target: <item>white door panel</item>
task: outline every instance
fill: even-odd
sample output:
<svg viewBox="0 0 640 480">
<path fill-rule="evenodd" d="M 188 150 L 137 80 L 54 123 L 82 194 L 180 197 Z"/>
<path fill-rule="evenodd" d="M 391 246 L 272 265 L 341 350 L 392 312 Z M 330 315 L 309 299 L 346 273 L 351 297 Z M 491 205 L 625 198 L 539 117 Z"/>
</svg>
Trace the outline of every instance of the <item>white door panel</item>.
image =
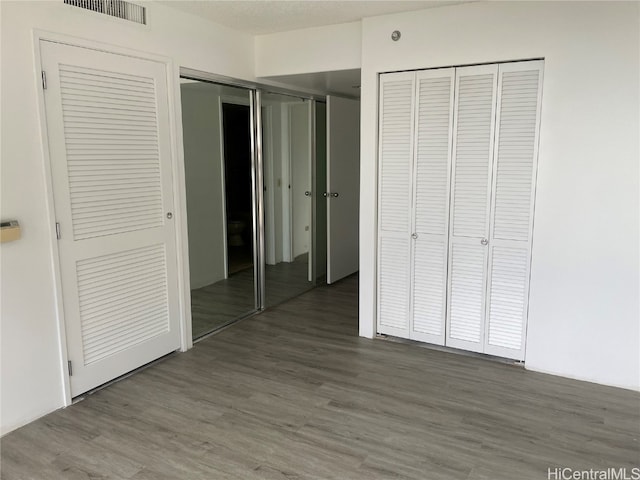
<svg viewBox="0 0 640 480">
<path fill-rule="evenodd" d="M 448 320 L 446 345 L 453 347 L 482 353 L 484 342 L 484 315 L 485 305 L 487 248 L 471 239 L 463 238 L 452 244 L 450 249 L 449 258 Z"/>
<path fill-rule="evenodd" d="M 446 345 L 481 352 L 484 347 L 485 317 L 485 302 L 491 185 L 498 64 L 473 67 L 456 68 L 456 92 L 453 140 L 452 199 L 450 229 L 448 312 Z"/>
<path fill-rule="evenodd" d="M 413 250 L 412 287 L 413 291 L 412 300 L 412 318 L 411 339 L 442 345 L 444 344 L 445 323 L 446 289 L 447 255 L 447 244 L 442 235 L 430 235 L 422 234 L 414 241 Z"/>
<path fill-rule="evenodd" d="M 166 217 L 173 209 L 170 134 L 166 66 L 160 63 L 42 41 L 42 65 L 47 77 L 45 99 L 56 217 L 60 225 L 59 249 L 68 355 L 72 363 L 71 390 L 74 397 L 180 347 L 176 250 L 174 220 Z"/>
<path fill-rule="evenodd" d="M 415 162 L 413 211 L 414 255 L 412 263 L 412 318 L 411 338 L 443 346 L 445 337 L 447 266 L 447 258 L 451 157 L 451 141 L 453 125 L 453 111 L 455 68 L 417 72 L 416 77 L 416 92 L 417 109 L 415 117 Z"/>
<path fill-rule="evenodd" d="M 378 299 L 379 305 L 378 315 L 379 321 L 379 332 L 385 334 L 406 338 L 409 338 L 409 311 L 410 311 L 408 286 L 410 282 L 410 242 L 408 236 L 387 234 L 380 237 L 379 250 L 380 259 L 379 268 L 379 282 L 380 286 Z"/>
<path fill-rule="evenodd" d="M 492 197 L 491 223 L 489 241 L 489 269 L 485 352 L 491 354 L 519 360 L 524 360 L 528 303 L 530 259 L 537 164 L 537 157 L 542 85 L 542 60 L 499 65 L 499 75 Z"/>
<path fill-rule="evenodd" d="M 332 283 L 358 271 L 359 247 L 359 177 L 360 155 L 360 102 L 356 100 L 327 96 L 327 191 L 334 195 L 327 196 L 327 283 Z"/>
<path fill-rule="evenodd" d="M 414 109 L 415 97 L 415 72 L 384 74 L 380 78 L 379 167 L 378 253 L 378 332 L 406 338 L 410 338 L 411 249 L 410 244 L 412 223 L 411 218 L 412 201 Z"/>
</svg>

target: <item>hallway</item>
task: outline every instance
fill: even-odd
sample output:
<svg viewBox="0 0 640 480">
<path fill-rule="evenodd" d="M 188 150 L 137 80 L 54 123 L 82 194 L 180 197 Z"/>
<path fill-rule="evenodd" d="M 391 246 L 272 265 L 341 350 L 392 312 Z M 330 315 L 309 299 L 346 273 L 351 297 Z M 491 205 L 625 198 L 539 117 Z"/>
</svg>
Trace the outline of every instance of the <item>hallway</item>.
<svg viewBox="0 0 640 480">
<path fill-rule="evenodd" d="M 520 367 L 393 342 L 357 337 L 357 275 L 333 285 L 320 287 L 207 338 L 185 354 L 177 354 L 87 397 L 76 405 L 50 414 L 2 438 L 2 479 L 251 479 L 476 479 L 546 479 L 548 468 L 563 466 L 578 468 L 634 467 L 639 464 L 640 402 L 639 393 L 525 371 Z"/>
</svg>

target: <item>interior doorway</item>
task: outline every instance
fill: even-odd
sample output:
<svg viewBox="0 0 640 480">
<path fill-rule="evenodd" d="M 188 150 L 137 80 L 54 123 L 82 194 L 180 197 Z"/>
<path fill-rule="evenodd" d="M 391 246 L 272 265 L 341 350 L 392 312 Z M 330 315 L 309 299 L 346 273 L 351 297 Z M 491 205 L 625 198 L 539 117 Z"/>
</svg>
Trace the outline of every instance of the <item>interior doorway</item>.
<svg viewBox="0 0 640 480">
<path fill-rule="evenodd" d="M 240 104 L 222 102 L 222 123 L 223 139 L 222 144 L 224 168 L 227 235 L 227 253 L 228 276 L 253 268 L 253 236 L 248 228 L 252 223 L 252 161 L 250 119 L 250 106 Z"/>
</svg>

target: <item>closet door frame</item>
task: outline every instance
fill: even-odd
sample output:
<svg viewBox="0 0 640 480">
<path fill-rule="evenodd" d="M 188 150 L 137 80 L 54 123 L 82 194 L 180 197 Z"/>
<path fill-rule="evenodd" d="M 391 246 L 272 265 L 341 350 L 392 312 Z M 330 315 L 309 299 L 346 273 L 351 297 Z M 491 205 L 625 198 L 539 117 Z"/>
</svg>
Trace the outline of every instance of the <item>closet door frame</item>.
<svg viewBox="0 0 640 480">
<path fill-rule="evenodd" d="M 379 103 L 378 120 L 378 151 L 377 208 L 377 259 L 376 280 L 377 284 L 376 293 L 376 321 L 378 333 L 409 339 L 411 330 L 411 280 L 412 244 L 411 240 L 413 211 L 413 191 L 409 191 L 409 207 L 407 228 L 406 232 L 383 232 L 382 227 L 382 211 L 381 202 L 383 190 L 383 131 L 384 105 L 384 90 L 385 80 L 392 78 L 399 81 L 406 80 L 413 82 L 411 90 L 411 107 L 409 161 L 409 187 L 413 184 L 414 168 L 414 135 L 416 107 L 415 103 L 416 81 L 416 72 L 397 72 L 378 75 L 378 99 Z M 382 324 L 381 288 L 382 252 L 383 238 L 395 238 L 399 240 L 404 239 L 407 243 L 408 267 L 405 272 L 406 284 L 406 292 L 404 299 L 406 306 L 406 312 L 404 320 L 404 328 L 400 328 Z"/>
<path fill-rule="evenodd" d="M 448 288 L 448 269 L 450 222 L 452 163 L 453 159 L 452 150 L 455 105 L 456 77 L 456 67 L 421 70 L 415 72 L 414 117 L 412 170 L 411 223 L 411 229 L 412 235 L 419 235 L 416 238 L 412 237 L 410 252 L 410 300 L 409 321 L 410 325 L 409 338 L 414 340 L 442 346 L 445 346 Z M 437 239 L 438 235 L 434 234 L 425 234 L 417 231 L 418 202 L 418 171 L 420 108 L 421 79 L 443 78 L 448 75 L 451 79 L 450 92 L 448 139 L 449 143 L 447 165 L 447 187 L 445 203 L 444 253 L 443 266 L 443 292 L 441 318 L 441 334 L 437 335 L 415 331 L 414 327 L 415 303 L 415 271 L 416 249 L 418 241 L 423 240 L 421 236 L 426 235 L 428 239 Z"/>
<path fill-rule="evenodd" d="M 460 67 L 456 67 L 454 110 L 454 122 L 452 136 L 452 154 L 451 158 L 452 166 L 451 171 L 449 215 L 447 278 L 446 329 L 445 346 L 480 353 L 484 353 L 486 323 L 486 296 L 488 281 L 487 277 L 488 265 L 488 245 L 484 245 L 483 275 L 480 329 L 480 337 L 477 343 L 451 337 L 451 305 L 453 258 L 454 242 L 470 246 L 478 246 L 478 239 L 474 237 L 455 237 L 454 232 L 455 200 L 456 158 L 458 144 L 457 137 L 459 121 L 460 79 L 467 72 L 479 75 L 490 73 L 495 74 L 493 85 L 492 114 L 489 145 L 489 163 L 487 185 L 487 197 L 485 209 L 485 224 L 483 238 L 488 239 L 491 208 L 491 194 L 496 124 L 498 65 L 494 63 L 484 65 Z"/>
<path fill-rule="evenodd" d="M 484 353 L 495 356 L 523 361 L 525 356 L 528 321 L 528 308 L 530 288 L 530 279 L 532 255 L 532 243 L 537 179 L 539 139 L 541 116 L 542 90 L 544 71 L 544 60 L 533 60 L 498 64 L 498 79 L 496 104 L 495 127 L 492 167 L 491 198 L 491 207 L 489 221 L 489 247 L 488 251 L 485 299 Z M 528 257 L 527 268 L 525 276 L 526 280 L 524 287 L 524 301 L 520 350 L 515 350 L 489 344 L 490 310 L 491 296 L 493 252 L 495 246 L 508 246 L 511 241 L 496 239 L 494 237 L 498 163 L 502 96 L 503 73 L 509 72 L 537 70 L 539 71 L 537 91 L 536 119 L 533 152 L 532 168 L 531 191 L 529 203 L 529 225 L 527 245 Z"/>
</svg>

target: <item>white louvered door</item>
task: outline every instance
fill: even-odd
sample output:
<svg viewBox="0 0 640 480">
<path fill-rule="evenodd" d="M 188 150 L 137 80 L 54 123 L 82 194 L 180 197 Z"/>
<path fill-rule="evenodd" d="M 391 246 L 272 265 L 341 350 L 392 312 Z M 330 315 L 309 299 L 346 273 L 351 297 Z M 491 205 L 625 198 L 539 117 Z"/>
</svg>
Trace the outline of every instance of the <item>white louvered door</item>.
<svg viewBox="0 0 640 480">
<path fill-rule="evenodd" d="M 416 101 L 417 105 L 415 135 L 415 154 L 413 236 L 412 286 L 411 311 L 412 322 L 410 338 L 443 346 L 445 337 L 445 317 L 447 274 L 447 258 L 451 154 L 451 139 L 453 124 L 453 107 L 455 76 L 454 68 L 418 72 L 416 77 L 417 89 Z"/>
<path fill-rule="evenodd" d="M 177 271 L 172 184 L 170 132 L 166 64 L 49 42 L 41 42 L 42 67 L 47 79 L 45 102 L 56 218 L 60 226 L 59 252 L 68 356 L 72 362 L 71 391 L 76 396 L 170 352 L 180 348 Z"/>
<path fill-rule="evenodd" d="M 519 360 L 524 359 L 540 113 L 543 60 L 385 74 L 380 76 L 378 292 L 378 332 L 386 334 Z"/>
<path fill-rule="evenodd" d="M 413 140 L 415 92 L 415 72 L 380 75 L 379 169 L 378 256 L 378 329 L 380 333 L 409 338 L 410 332 L 410 293 L 411 229 Z"/>
<path fill-rule="evenodd" d="M 531 243 L 537 162 L 538 133 L 541 99 L 542 73 L 543 61 L 502 64 L 499 67 L 498 100 L 494 157 L 491 220 L 489 240 L 489 263 L 486 314 L 485 353 L 520 360 L 524 360 L 524 353 L 528 299 Z"/>
<path fill-rule="evenodd" d="M 482 353 L 484 348 L 485 304 L 491 183 L 495 118 L 496 89 L 498 70 L 497 65 L 456 68 L 456 97 L 454 110 L 453 157 L 449 255 L 447 333 L 446 344 L 453 347 Z"/>
</svg>

